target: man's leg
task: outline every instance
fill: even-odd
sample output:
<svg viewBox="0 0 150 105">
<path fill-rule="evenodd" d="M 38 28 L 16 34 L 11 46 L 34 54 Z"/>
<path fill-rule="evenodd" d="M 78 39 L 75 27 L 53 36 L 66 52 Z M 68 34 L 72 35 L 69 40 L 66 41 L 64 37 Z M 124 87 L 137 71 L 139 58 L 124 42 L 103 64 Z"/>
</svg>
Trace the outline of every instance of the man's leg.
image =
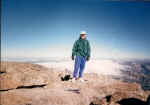
<svg viewBox="0 0 150 105">
<path fill-rule="evenodd" d="M 82 57 L 80 65 L 79 78 L 82 78 L 82 75 L 85 67 L 86 59 L 85 57 Z"/>
<path fill-rule="evenodd" d="M 80 61 L 80 56 L 76 56 L 75 61 L 74 67 L 73 78 L 76 78 L 78 72 L 78 68 L 79 70 L 81 59 Z"/>
</svg>

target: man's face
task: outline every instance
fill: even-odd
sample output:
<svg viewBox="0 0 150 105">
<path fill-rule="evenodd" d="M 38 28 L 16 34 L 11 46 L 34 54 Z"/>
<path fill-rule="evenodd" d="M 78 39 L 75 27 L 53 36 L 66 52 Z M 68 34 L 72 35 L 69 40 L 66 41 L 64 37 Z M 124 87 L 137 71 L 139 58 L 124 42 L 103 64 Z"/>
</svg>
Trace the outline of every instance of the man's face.
<svg viewBox="0 0 150 105">
<path fill-rule="evenodd" d="M 85 34 L 81 34 L 81 38 L 84 39 L 85 39 L 86 35 L 85 37 Z"/>
</svg>

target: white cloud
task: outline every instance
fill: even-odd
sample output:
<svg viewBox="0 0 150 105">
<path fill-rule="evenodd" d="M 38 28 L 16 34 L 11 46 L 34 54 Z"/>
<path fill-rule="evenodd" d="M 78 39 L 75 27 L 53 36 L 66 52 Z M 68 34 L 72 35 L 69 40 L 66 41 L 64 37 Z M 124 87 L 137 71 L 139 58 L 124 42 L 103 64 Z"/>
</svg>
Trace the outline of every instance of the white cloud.
<svg viewBox="0 0 150 105">
<path fill-rule="evenodd" d="M 120 63 L 114 62 L 111 60 L 90 60 L 90 61 L 86 63 L 86 66 L 84 72 L 87 73 L 95 73 L 107 75 L 121 75 L 120 69 L 124 69 L 124 66 L 119 64 Z M 50 68 L 55 68 L 55 70 L 61 70 L 59 71 L 67 70 L 65 69 L 72 71 L 73 73 L 74 67 L 74 61 L 70 61 L 72 60 L 68 61 L 56 62 L 37 63 L 39 64 Z"/>
<path fill-rule="evenodd" d="M 2 50 L 2 57 L 64 57 L 66 58 L 71 56 L 72 50 L 72 46 L 74 45 L 50 45 L 49 48 L 44 47 L 42 48 L 26 48 L 10 49 L 8 48 L 4 50 Z M 91 57 L 94 58 L 144 58 L 144 55 L 143 57 L 141 53 L 141 55 L 137 53 L 136 54 L 134 53 L 130 53 L 121 51 L 117 48 L 113 49 L 115 48 L 110 48 L 106 46 L 96 45 L 92 43 L 91 44 Z"/>
</svg>

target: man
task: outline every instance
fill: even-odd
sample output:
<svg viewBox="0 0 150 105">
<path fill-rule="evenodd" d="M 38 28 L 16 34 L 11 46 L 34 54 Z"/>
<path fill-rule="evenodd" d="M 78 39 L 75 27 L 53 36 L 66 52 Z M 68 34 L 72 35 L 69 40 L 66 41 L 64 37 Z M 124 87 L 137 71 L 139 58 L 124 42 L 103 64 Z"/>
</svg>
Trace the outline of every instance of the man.
<svg viewBox="0 0 150 105">
<path fill-rule="evenodd" d="M 82 74 L 85 67 L 86 60 L 87 61 L 89 61 L 90 57 L 90 46 L 89 42 L 86 38 L 86 32 L 84 31 L 83 30 L 80 34 L 80 36 L 78 40 L 76 40 L 73 46 L 72 53 L 72 59 L 73 61 L 75 56 L 75 60 L 74 69 L 72 82 L 76 82 L 75 81 L 77 77 L 77 74 L 80 67 L 79 76 L 79 81 L 84 82 L 84 80 L 82 78 Z"/>
</svg>

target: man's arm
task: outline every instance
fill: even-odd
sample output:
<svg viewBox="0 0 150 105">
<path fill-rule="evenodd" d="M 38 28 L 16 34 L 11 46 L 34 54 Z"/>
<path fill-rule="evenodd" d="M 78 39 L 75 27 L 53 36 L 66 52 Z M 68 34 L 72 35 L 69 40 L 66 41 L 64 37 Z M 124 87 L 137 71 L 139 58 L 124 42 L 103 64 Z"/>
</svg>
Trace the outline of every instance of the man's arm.
<svg viewBox="0 0 150 105">
<path fill-rule="evenodd" d="M 75 41 L 72 49 L 72 58 L 74 61 L 74 56 L 76 55 L 77 45 L 77 41 Z"/>
<path fill-rule="evenodd" d="M 87 49 L 88 47 L 87 59 L 88 61 L 90 59 L 91 53 L 91 49 L 89 41 L 88 42 L 88 46 Z"/>
</svg>

